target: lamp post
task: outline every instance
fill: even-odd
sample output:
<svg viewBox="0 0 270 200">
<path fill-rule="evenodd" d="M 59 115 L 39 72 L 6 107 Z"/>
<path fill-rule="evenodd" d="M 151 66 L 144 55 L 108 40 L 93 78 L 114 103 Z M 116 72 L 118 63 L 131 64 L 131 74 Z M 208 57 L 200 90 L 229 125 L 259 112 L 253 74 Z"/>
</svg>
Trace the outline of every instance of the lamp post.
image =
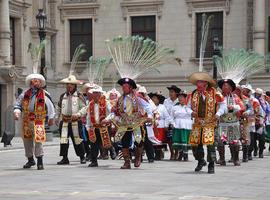
<svg viewBox="0 0 270 200">
<path fill-rule="evenodd" d="M 36 16 L 37 26 L 39 30 L 38 31 L 39 37 L 41 43 L 46 37 L 46 29 L 45 31 L 46 25 L 47 17 L 43 9 L 38 9 L 38 14 Z M 45 48 L 41 51 L 43 51 L 41 55 L 41 65 L 40 74 L 44 76 L 45 80 L 46 79 L 45 66 Z"/>
<path fill-rule="evenodd" d="M 217 35 L 216 34 L 213 38 L 213 78 L 216 82 L 217 80 L 217 67 L 215 62 L 214 61 L 214 56 L 220 56 L 219 45 L 219 39 Z"/>
</svg>

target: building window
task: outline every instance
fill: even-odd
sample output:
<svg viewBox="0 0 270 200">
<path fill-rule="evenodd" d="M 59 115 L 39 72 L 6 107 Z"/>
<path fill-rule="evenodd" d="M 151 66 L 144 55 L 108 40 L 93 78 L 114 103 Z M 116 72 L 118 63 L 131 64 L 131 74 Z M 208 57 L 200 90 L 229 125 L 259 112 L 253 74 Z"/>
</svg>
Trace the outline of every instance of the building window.
<svg viewBox="0 0 270 200">
<path fill-rule="evenodd" d="M 208 13 L 204 13 L 208 16 L 213 15 L 213 18 L 210 23 L 209 28 L 207 40 L 204 57 L 207 58 L 211 58 L 213 55 L 213 39 L 214 37 L 218 37 L 219 41 L 219 46 L 223 46 L 223 12 L 206 12 Z M 200 54 L 201 35 L 202 21 L 202 17 L 203 13 L 197 13 L 196 16 L 196 57 L 199 58 Z"/>
<path fill-rule="evenodd" d="M 70 21 L 70 61 L 71 61 L 76 48 L 81 44 L 84 44 L 87 51 L 85 54 L 83 54 L 80 60 L 81 61 L 87 61 L 92 54 L 92 19 L 73 19 L 71 20 Z"/>
<path fill-rule="evenodd" d="M 10 60 L 12 65 L 15 65 L 15 20 L 14 18 L 10 18 Z"/>
<path fill-rule="evenodd" d="M 142 37 L 153 39 L 151 40 L 156 41 L 156 16 L 138 16 L 134 17 L 131 17 L 131 35 L 137 35 L 144 36 Z"/>
</svg>

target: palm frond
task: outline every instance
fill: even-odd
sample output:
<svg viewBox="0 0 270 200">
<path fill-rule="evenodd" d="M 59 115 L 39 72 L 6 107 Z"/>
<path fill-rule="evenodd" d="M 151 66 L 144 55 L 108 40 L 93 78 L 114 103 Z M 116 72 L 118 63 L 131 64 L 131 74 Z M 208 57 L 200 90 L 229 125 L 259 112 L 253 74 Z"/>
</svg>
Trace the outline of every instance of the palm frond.
<svg viewBox="0 0 270 200">
<path fill-rule="evenodd" d="M 119 36 L 111 40 L 107 40 L 106 43 L 107 47 L 115 65 L 117 70 L 121 77 L 128 77 L 134 79 L 151 70 L 158 67 L 166 62 L 167 58 L 174 53 L 174 49 L 167 48 L 160 45 L 156 42 L 150 39 L 139 36 L 129 36 L 125 37 Z"/>
<path fill-rule="evenodd" d="M 41 41 L 40 43 L 35 46 L 34 44 L 30 43 L 28 44 L 28 48 L 27 52 L 30 53 L 33 64 L 32 67 L 33 73 L 38 73 L 38 65 L 41 57 L 44 52 L 43 51 L 46 45 L 47 41 L 45 40 Z"/>
</svg>

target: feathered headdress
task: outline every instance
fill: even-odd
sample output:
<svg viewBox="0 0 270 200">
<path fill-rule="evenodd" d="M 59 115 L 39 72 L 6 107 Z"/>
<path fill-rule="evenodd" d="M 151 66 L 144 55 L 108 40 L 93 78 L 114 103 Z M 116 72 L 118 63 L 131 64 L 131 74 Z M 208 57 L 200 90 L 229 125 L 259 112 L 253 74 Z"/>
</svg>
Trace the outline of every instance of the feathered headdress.
<svg viewBox="0 0 270 200">
<path fill-rule="evenodd" d="M 111 62 L 113 60 L 110 58 L 102 58 L 104 57 L 95 58 L 95 60 L 92 56 L 89 58 L 88 65 L 88 79 L 90 84 L 94 84 L 95 83 L 101 86 L 102 86 L 104 74 L 107 68 Z"/>
<path fill-rule="evenodd" d="M 43 87 L 47 84 L 46 83 L 45 79 L 43 75 L 38 73 L 39 66 L 39 62 L 46 44 L 47 42 L 48 41 L 44 40 L 37 45 L 36 46 L 31 43 L 29 43 L 28 48 L 28 53 L 30 53 L 33 64 L 32 65 L 32 73 L 27 76 L 26 79 L 26 85 L 29 86 L 31 81 L 31 80 L 35 78 L 40 80 L 41 82 L 42 87 Z"/>
<path fill-rule="evenodd" d="M 75 67 L 77 63 L 81 57 L 86 51 L 85 46 L 84 44 L 80 44 L 75 50 L 74 54 L 73 55 L 70 68 L 69 75 L 67 78 L 61 80 L 60 83 L 64 83 L 68 84 L 66 83 L 76 84 L 80 84 L 80 81 L 76 79 L 75 75 L 73 74 L 74 72 Z"/>
<path fill-rule="evenodd" d="M 106 44 L 117 70 L 122 78 L 126 78 L 135 79 L 147 72 L 155 69 L 161 65 L 165 63 L 166 58 L 170 55 L 174 53 L 174 49 L 167 48 L 160 45 L 156 42 L 151 40 L 151 39 L 138 36 L 127 36 L 125 37 L 119 36 L 111 40 L 106 40 Z"/>
<path fill-rule="evenodd" d="M 236 85 L 238 85 L 240 81 L 249 76 L 259 71 L 268 68 L 265 64 L 265 57 L 255 52 L 250 50 L 240 49 L 230 49 L 232 50 L 225 51 L 223 50 L 221 51 L 222 57 L 216 56 L 214 56 L 214 61 L 217 67 L 217 69 L 223 80 L 224 79 L 230 79 L 234 81 Z"/>
</svg>

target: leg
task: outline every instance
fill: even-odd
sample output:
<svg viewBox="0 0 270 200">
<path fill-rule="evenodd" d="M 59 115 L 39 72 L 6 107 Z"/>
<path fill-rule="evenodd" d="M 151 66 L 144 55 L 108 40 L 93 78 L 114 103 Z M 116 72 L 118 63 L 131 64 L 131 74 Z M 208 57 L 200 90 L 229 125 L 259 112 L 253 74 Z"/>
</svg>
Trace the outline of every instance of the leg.
<svg viewBox="0 0 270 200">
<path fill-rule="evenodd" d="M 120 168 L 123 169 L 129 169 L 131 168 L 130 161 L 130 156 L 129 147 L 131 146 L 132 138 L 132 132 L 128 131 L 124 134 L 124 135 L 121 142 L 122 144 L 122 150 L 124 161 L 124 165 Z"/>
<path fill-rule="evenodd" d="M 255 132 L 254 135 L 254 145 L 253 143 L 254 147 L 254 152 L 253 153 L 254 157 L 256 157 L 258 152 L 258 147 L 257 140 L 259 140 L 259 136 L 260 137 L 258 133 Z"/>
<path fill-rule="evenodd" d="M 198 162 L 196 169 L 195 167 L 195 172 L 201 171 L 201 170 L 204 165 L 205 167 L 207 163 L 206 162 L 204 159 L 204 152 L 203 145 L 201 144 L 197 146 L 193 146 L 192 148 L 193 154 L 195 158 Z"/>
<path fill-rule="evenodd" d="M 97 159 L 99 151 L 99 148 L 101 145 L 100 146 L 101 142 L 100 133 L 99 129 L 95 129 L 96 138 L 97 138 L 95 143 L 91 142 L 90 143 L 91 148 L 90 149 L 91 158 L 91 162 L 88 167 L 97 167 L 98 165 Z"/>
<path fill-rule="evenodd" d="M 75 141 L 74 135 L 72 129 L 71 123 L 69 124 L 70 136 L 71 137 L 75 151 L 76 153 L 76 155 L 80 157 L 80 160 L 81 164 L 85 164 L 86 162 L 85 156 L 83 155 L 85 155 L 85 151 L 84 146 L 82 141 L 80 144 L 76 144 Z M 80 122 L 78 122 L 78 129 L 79 133 L 81 132 L 82 128 L 82 123 Z"/>
<path fill-rule="evenodd" d="M 154 148 L 152 143 L 149 139 L 146 133 L 144 144 L 144 148 L 146 152 L 147 157 L 149 162 L 154 162 Z"/>
<path fill-rule="evenodd" d="M 248 145 L 244 143 L 242 144 L 243 156 L 243 160 L 241 161 L 245 162 L 248 162 Z"/>
<path fill-rule="evenodd" d="M 22 167 L 26 169 L 27 168 L 31 168 L 31 166 L 34 166 L 36 164 L 34 159 L 33 156 L 33 139 L 25 139 L 23 138 L 24 147 L 25 151 L 25 156 L 28 158 L 28 162 Z"/>
<path fill-rule="evenodd" d="M 259 158 L 263 158 L 263 152 L 265 148 L 265 134 L 258 134 L 259 146 Z"/>
<path fill-rule="evenodd" d="M 37 159 L 37 168 L 38 170 L 42 170 L 44 169 L 43 162 L 43 154 L 44 156 L 43 148 L 43 144 L 41 143 L 36 143 L 35 141 L 35 155 Z"/>
<path fill-rule="evenodd" d="M 58 162 L 57 161 L 57 165 L 64 165 L 69 164 L 68 155 L 69 144 L 69 140 L 68 140 L 66 144 L 60 144 L 60 156 L 63 156 L 62 160 Z M 59 126 L 60 132 L 60 139 L 61 137 L 62 131 L 63 121 L 61 121 Z M 69 134 L 68 137 L 69 138 Z"/>
<path fill-rule="evenodd" d="M 225 155 L 225 145 L 221 143 L 219 145 L 218 143 L 217 149 L 219 153 L 220 158 L 218 162 L 217 160 L 217 164 L 220 164 L 222 166 L 226 166 Z"/>
<path fill-rule="evenodd" d="M 250 132 L 250 143 L 248 151 L 248 160 L 252 160 L 252 153 L 254 149 L 255 137 L 255 132 Z"/>
<path fill-rule="evenodd" d="M 207 161 L 209 162 L 208 167 L 208 173 L 212 174 L 215 173 L 214 168 L 214 163 L 216 160 L 216 155 L 215 146 L 213 145 L 207 145 Z"/>
</svg>

